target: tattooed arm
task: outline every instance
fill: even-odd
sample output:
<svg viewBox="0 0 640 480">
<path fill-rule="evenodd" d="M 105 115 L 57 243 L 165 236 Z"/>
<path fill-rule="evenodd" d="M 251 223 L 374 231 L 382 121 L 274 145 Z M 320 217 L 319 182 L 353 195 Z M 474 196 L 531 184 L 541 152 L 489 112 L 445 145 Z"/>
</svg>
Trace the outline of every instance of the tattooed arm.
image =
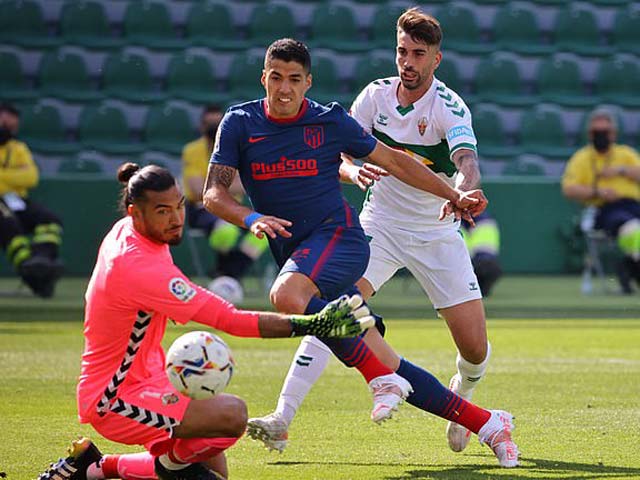
<svg viewBox="0 0 640 480">
<path fill-rule="evenodd" d="M 265 234 L 274 239 L 278 235 L 285 237 L 292 236 L 285 228 L 291 226 L 291 222 L 272 216 L 260 214 L 239 203 L 229 191 L 236 173 L 236 168 L 213 163 L 209 165 L 203 196 L 204 207 L 210 212 L 220 218 L 236 225 L 250 229 L 252 233 L 261 239 Z"/>
<path fill-rule="evenodd" d="M 463 191 L 467 191 L 478 188 L 480 183 L 480 172 L 477 159 L 477 155 L 474 151 L 463 148 L 455 152 L 452 159 L 458 170 L 458 173 L 456 179 L 456 188 Z"/>
</svg>

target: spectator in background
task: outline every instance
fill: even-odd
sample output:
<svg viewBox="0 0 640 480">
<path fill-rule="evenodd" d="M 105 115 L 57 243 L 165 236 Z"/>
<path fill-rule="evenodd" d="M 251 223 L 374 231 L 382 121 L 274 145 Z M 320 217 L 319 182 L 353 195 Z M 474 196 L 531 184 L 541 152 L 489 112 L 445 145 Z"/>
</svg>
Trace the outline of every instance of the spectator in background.
<svg viewBox="0 0 640 480">
<path fill-rule="evenodd" d="M 38 184 L 39 176 L 38 169 L 26 144 L 15 138 L 19 129 L 20 115 L 16 108 L 8 104 L 2 104 L 0 108 L 0 247 L 5 251 L 10 262 L 23 280 L 37 296 L 48 298 L 53 295 L 56 282 L 62 273 L 63 265 L 58 256 L 59 247 L 61 243 L 62 224 L 59 218 L 52 212 L 28 198 L 28 192 Z"/>
<path fill-rule="evenodd" d="M 598 108 L 591 113 L 588 121 L 587 130 L 590 144 L 580 149 L 570 158 L 562 179 L 562 187 L 564 195 L 585 205 L 597 208 L 594 228 L 603 230 L 615 239 L 624 256 L 623 264 L 628 273 L 640 284 L 640 156 L 632 147 L 615 143 L 618 129 L 615 115 L 605 108 Z M 623 283 L 624 275 L 620 276 L 625 293 L 631 293 L 630 285 Z"/>
<path fill-rule="evenodd" d="M 246 273 L 254 261 L 258 259 L 268 246 L 267 239 L 260 239 L 236 226 L 216 217 L 205 209 L 202 202 L 202 193 L 217 130 L 223 116 L 222 108 L 211 104 L 202 111 L 200 126 L 201 137 L 185 146 L 182 153 L 184 190 L 187 201 L 187 219 L 190 227 L 204 231 L 208 238 L 208 244 L 217 256 L 216 264 L 209 271 L 210 277 L 231 277 L 239 282 Z M 243 200 L 244 191 L 237 175 L 230 190 L 236 199 Z M 219 295 L 225 297 L 226 288 L 215 292 Z"/>
<path fill-rule="evenodd" d="M 471 226 L 466 220 L 462 220 L 462 231 L 471 259 L 475 274 L 476 274 L 481 292 L 484 297 L 488 297 L 494 285 L 501 276 L 503 272 L 499 261 L 500 239 L 500 232 L 496 220 L 486 211 L 474 218 L 476 226 Z"/>
</svg>

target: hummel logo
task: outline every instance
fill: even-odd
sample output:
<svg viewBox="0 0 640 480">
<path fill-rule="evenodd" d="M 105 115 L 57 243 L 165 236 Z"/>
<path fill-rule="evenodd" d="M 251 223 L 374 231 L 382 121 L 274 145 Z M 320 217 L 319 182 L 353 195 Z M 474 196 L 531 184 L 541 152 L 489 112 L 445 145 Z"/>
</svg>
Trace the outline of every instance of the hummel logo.
<svg viewBox="0 0 640 480">
<path fill-rule="evenodd" d="M 264 136 L 260 137 L 249 137 L 248 141 L 250 142 L 248 143 L 256 143 L 261 141 L 265 139 L 266 137 L 267 136 Z"/>
<path fill-rule="evenodd" d="M 477 283 L 475 282 L 469 282 L 469 290 L 472 291 L 477 291 L 478 289 Z"/>
</svg>

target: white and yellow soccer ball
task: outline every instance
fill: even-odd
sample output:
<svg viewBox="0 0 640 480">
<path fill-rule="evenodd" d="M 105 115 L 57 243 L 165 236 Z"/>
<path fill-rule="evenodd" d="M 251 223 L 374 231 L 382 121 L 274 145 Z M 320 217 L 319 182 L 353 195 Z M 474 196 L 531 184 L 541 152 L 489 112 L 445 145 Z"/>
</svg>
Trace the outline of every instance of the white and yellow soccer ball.
<svg viewBox="0 0 640 480">
<path fill-rule="evenodd" d="M 208 285 L 208 290 L 220 297 L 235 305 L 243 301 L 244 297 L 244 291 L 242 286 L 239 281 L 232 277 L 228 276 L 221 276 L 212 280 Z"/>
<path fill-rule="evenodd" d="M 224 391 L 232 377 L 235 365 L 231 351 L 225 342 L 213 333 L 201 331 L 194 331 L 183 335 L 174 341 L 167 353 L 165 367 L 169 379 L 173 386 L 181 393 L 193 399 L 205 399 Z"/>
</svg>

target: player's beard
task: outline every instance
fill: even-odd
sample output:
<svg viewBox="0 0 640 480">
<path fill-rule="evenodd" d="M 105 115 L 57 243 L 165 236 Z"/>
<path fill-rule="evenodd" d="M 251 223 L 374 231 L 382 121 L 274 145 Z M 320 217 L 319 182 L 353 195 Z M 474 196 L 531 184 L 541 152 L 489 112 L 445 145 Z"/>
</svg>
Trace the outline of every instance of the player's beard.
<svg viewBox="0 0 640 480">
<path fill-rule="evenodd" d="M 416 75 L 414 79 L 410 80 L 403 78 L 402 74 L 400 75 L 400 79 L 403 87 L 409 90 L 415 90 L 420 88 L 424 83 L 424 78 L 420 74 L 420 73 L 413 70 L 407 71 Z"/>
</svg>

